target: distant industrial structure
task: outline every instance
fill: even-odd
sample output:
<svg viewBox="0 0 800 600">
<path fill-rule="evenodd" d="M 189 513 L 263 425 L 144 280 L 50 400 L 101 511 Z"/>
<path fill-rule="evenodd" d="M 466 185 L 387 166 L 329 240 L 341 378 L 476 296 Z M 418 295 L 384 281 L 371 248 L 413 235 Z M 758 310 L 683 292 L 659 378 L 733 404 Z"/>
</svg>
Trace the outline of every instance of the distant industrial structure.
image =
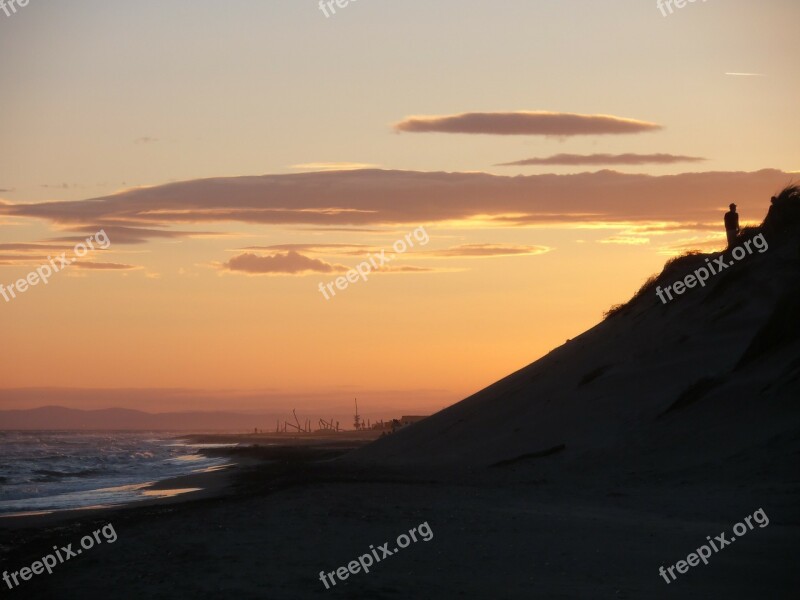
<svg viewBox="0 0 800 600">
<path fill-rule="evenodd" d="M 354 427 L 356 431 L 362 430 L 365 427 L 358 412 L 357 397 L 355 400 L 354 398 L 355 406 Z"/>
<path fill-rule="evenodd" d="M 302 433 L 306 434 L 319 433 L 337 433 L 346 431 L 340 427 L 340 421 L 318 419 L 317 429 L 313 429 L 312 419 L 305 419 L 301 425 L 295 409 L 292 410 L 294 422 L 284 420 L 282 423 L 279 419 L 276 424 L 275 433 Z M 426 416 L 403 416 L 399 419 L 392 419 L 387 421 L 381 420 L 373 424 L 369 419 L 365 419 L 359 414 L 357 399 L 354 399 L 355 413 L 353 419 L 353 426 L 355 431 L 378 431 L 384 434 L 393 432 L 426 418 Z"/>
<path fill-rule="evenodd" d="M 385 422 L 382 420 L 372 425 L 372 430 L 388 431 L 392 432 L 427 418 L 426 416 L 403 416 L 399 419 L 394 419 Z"/>
<path fill-rule="evenodd" d="M 312 428 L 312 419 L 305 419 L 302 427 L 296 414 L 296 409 L 293 409 L 294 423 L 285 420 L 282 425 L 278 419 L 275 432 L 278 433 L 316 433 Z M 319 419 L 317 432 L 337 432 L 342 431 L 338 421 L 334 423 L 333 419 L 327 421 L 324 419 Z"/>
</svg>

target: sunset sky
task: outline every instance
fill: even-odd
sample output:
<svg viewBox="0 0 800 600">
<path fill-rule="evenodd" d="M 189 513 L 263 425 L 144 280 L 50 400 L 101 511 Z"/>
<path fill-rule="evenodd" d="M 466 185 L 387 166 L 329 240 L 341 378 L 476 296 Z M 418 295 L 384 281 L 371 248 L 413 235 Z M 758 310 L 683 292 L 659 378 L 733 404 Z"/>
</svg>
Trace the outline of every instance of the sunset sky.
<svg viewBox="0 0 800 600">
<path fill-rule="evenodd" d="M 485 1 L 357 0 L 326 19 L 315 0 L 217 0 L 32 2 L 9 17 L 0 14 L 0 283 L 8 286 L 102 228 L 112 242 L 7 302 L 0 296 L 0 409 L 60 404 L 81 408 L 120 406 L 145 410 L 345 410 L 356 395 L 366 415 L 385 418 L 397 411 L 431 412 L 453 403 L 534 360 L 598 322 L 609 306 L 627 300 L 668 257 L 692 248 L 711 249 L 723 244 L 722 213 L 736 201 L 744 224 L 761 221 L 773 195 L 800 173 L 800 65 L 796 31 L 800 10 L 797 0 L 694 2 L 664 17 L 654 1 L 524 0 Z M 326 300 L 318 288 L 422 226 L 430 242 L 410 249 L 384 268 Z"/>
</svg>

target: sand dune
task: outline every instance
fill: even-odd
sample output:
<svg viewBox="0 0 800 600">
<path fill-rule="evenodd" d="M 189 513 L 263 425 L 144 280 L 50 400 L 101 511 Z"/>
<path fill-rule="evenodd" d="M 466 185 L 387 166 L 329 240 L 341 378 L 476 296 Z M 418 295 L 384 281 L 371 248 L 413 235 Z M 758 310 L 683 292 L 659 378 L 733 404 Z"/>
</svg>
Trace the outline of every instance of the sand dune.
<svg viewBox="0 0 800 600">
<path fill-rule="evenodd" d="M 688 256 L 668 265 L 648 289 L 604 321 L 525 368 L 424 421 L 358 451 L 347 459 L 356 463 L 416 466 L 436 465 L 452 467 L 536 465 L 536 469 L 561 468 L 572 463 L 597 465 L 641 452 L 662 453 L 660 464 L 676 466 L 674 461 L 712 461 L 716 454 L 732 455 L 797 430 L 800 419 L 797 402 L 800 385 L 800 216 L 800 199 L 794 196 L 775 206 L 760 230 L 769 247 L 748 255 L 709 280 L 705 287 L 691 288 L 665 305 L 656 296 L 655 287 L 669 285 L 721 254 Z M 691 446 L 700 454 L 681 451 Z M 724 253 L 726 263 L 733 261 L 729 252 Z"/>
</svg>

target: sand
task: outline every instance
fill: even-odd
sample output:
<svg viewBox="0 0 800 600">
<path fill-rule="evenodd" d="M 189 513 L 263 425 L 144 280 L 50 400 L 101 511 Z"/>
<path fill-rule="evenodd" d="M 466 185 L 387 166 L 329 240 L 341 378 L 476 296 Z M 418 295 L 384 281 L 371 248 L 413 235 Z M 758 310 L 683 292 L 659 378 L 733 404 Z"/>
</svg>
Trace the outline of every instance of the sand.
<svg viewBox="0 0 800 600">
<path fill-rule="evenodd" d="M 720 465 L 716 485 L 709 486 L 704 472 L 680 471 L 656 480 L 645 471 L 628 473 L 623 465 L 614 477 L 567 470 L 560 476 L 546 476 L 512 465 L 457 478 L 450 472 L 416 474 L 401 470 L 341 467 L 328 448 L 260 448 L 253 449 L 248 464 L 228 474 L 230 486 L 216 489 L 216 495 L 82 515 L 57 523 L 28 518 L 12 531 L 2 532 L 3 568 L 16 570 L 45 554 L 54 543 L 64 545 L 109 522 L 114 525 L 119 540 L 97 547 L 59 566 L 52 576 L 40 575 L 12 592 L 24 598 L 485 598 L 757 598 L 791 598 L 800 578 L 792 568 L 800 518 L 793 487 L 774 483 L 775 474 L 761 474 L 749 464 Z M 771 523 L 752 532 L 667 586 L 657 569 L 684 559 L 711 535 L 716 536 L 763 505 Z M 434 538 L 417 542 L 328 590 L 319 579 L 319 571 L 331 572 L 388 541 L 393 549 L 397 536 L 427 521 Z M 559 460 L 557 454 L 537 460 Z"/>
</svg>

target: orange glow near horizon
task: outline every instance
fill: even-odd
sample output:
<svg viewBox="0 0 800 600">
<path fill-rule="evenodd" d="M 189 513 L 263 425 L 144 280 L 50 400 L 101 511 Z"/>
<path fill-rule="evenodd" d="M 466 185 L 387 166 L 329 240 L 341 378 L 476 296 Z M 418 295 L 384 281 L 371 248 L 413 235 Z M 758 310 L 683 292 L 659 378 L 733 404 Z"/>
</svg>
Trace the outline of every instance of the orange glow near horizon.
<svg viewBox="0 0 800 600">
<path fill-rule="evenodd" d="M 363 398 L 365 411 L 431 412 L 458 401 L 537 359 L 596 324 L 610 306 L 626 301 L 668 258 L 694 248 L 710 250 L 723 244 L 722 215 L 731 201 L 738 204 L 743 224 L 762 221 L 771 196 L 794 179 L 800 156 L 793 127 L 800 88 L 794 39 L 800 4 L 787 0 L 764 3 L 704 3 L 665 19 L 652 4 L 622 8 L 600 3 L 576 3 L 514 1 L 507 11 L 489 3 L 387 3 L 326 20 L 312 3 L 230 3 L 222 20 L 216 3 L 162 3 L 155 14 L 132 3 L 110 0 L 78 6 L 33 3 L 13 19 L 0 18 L 0 46 L 11 60 L 0 61 L 0 287 L 0 409 L 60 405 L 90 409 L 117 406 L 160 412 L 175 410 L 349 410 L 353 397 Z M 5 301 L 3 291 L 102 227 L 112 244 Z M 348 271 L 384 250 L 397 255 L 363 279 L 348 280 Z M 430 241 L 398 253 L 391 247 L 420 227 Z M 329 283 L 337 293 L 328 300 L 319 290 Z M 302 31 L 302 49 L 285 33 Z"/>
</svg>

